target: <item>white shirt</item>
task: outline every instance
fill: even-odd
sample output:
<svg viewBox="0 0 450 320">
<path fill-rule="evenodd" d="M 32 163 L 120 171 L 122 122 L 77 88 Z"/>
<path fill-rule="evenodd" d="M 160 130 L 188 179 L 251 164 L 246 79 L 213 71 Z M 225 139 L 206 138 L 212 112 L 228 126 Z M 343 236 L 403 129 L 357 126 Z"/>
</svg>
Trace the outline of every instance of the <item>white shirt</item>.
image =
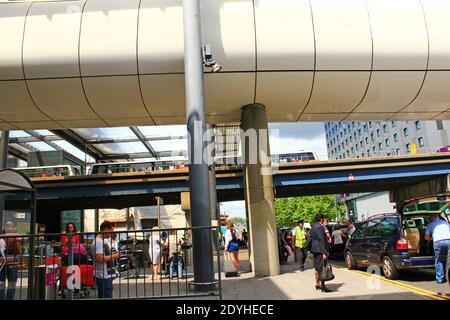
<svg viewBox="0 0 450 320">
<path fill-rule="evenodd" d="M 0 257 L 4 257 L 5 255 L 6 245 L 6 241 L 5 243 L 4 239 L 0 239 Z"/>
<path fill-rule="evenodd" d="M 342 231 L 340 230 L 336 230 L 335 231 L 334 230 L 332 234 L 334 241 L 335 246 L 337 244 L 343 244 L 342 233 Z"/>
<path fill-rule="evenodd" d="M 227 229 L 226 233 L 225 234 L 225 248 L 228 248 L 229 243 L 232 239 L 232 234 L 230 229 Z M 240 239 L 240 234 L 238 230 L 236 228 L 235 230 L 235 234 L 237 239 Z"/>
<path fill-rule="evenodd" d="M 351 225 L 353 226 L 347 228 L 347 233 L 348 235 L 352 235 L 356 229 L 354 225 Z"/>
</svg>

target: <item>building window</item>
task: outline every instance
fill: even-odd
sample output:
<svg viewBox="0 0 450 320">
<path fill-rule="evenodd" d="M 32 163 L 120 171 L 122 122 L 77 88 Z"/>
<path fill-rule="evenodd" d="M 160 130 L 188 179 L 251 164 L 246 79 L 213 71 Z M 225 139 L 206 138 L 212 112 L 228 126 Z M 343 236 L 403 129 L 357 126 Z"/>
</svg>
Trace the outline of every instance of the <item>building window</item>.
<svg viewBox="0 0 450 320">
<path fill-rule="evenodd" d="M 381 141 L 378 145 L 379 151 L 383 150 L 382 149 L 382 145 Z"/>
<path fill-rule="evenodd" d="M 344 127 L 344 135 L 348 134 L 347 133 L 347 131 Z"/>
<path fill-rule="evenodd" d="M 360 141 L 360 147 L 363 148 L 363 141 Z"/>
<path fill-rule="evenodd" d="M 370 157 L 370 150 L 367 150 L 367 156 Z"/>
<path fill-rule="evenodd" d="M 390 156 L 391 154 L 392 153 L 387 153 L 387 156 Z"/>
<path fill-rule="evenodd" d="M 363 152 L 361 155 L 362 159 L 363 158 L 365 157 L 365 153 Z"/>
<path fill-rule="evenodd" d="M 369 121 L 369 128 L 372 128 L 372 123 L 373 122 Z"/>
<path fill-rule="evenodd" d="M 394 134 L 394 141 L 397 142 L 398 142 L 398 134 Z"/>
<path fill-rule="evenodd" d="M 357 134 L 358 133 L 354 132 L 354 137 L 355 141 L 357 138 Z"/>
<path fill-rule="evenodd" d="M 351 152 L 353 155 L 354 151 L 354 148 L 352 146 L 351 148 Z"/>
<path fill-rule="evenodd" d="M 353 139 L 351 135 L 349 138 L 350 143 L 351 142 L 352 142 Z"/>
<path fill-rule="evenodd" d="M 374 135 L 372 131 L 371 136 L 371 141 L 374 142 Z"/>
<path fill-rule="evenodd" d="M 379 136 L 380 138 L 380 131 L 378 128 L 376 132 L 378 138 Z"/>
<path fill-rule="evenodd" d="M 398 147 L 396 150 L 396 155 L 400 155 L 400 150 Z"/>
<path fill-rule="evenodd" d="M 421 137 L 418 138 L 419 147 L 423 147 L 424 145 L 424 139 Z"/>
<path fill-rule="evenodd" d="M 385 125 L 387 124 L 383 125 L 383 132 L 385 132 L 386 134 L 387 130 L 387 125 Z"/>
<path fill-rule="evenodd" d="M 408 135 L 408 128 L 404 128 L 403 131 L 405 137 L 409 136 Z"/>
<path fill-rule="evenodd" d="M 391 121 L 391 123 L 392 127 L 396 127 L 396 121 Z"/>
<path fill-rule="evenodd" d="M 390 143 L 389 145 L 389 139 L 385 139 L 385 143 L 386 147 L 389 147 Z"/>
<path fill-rule="evenodd" d="M 368 127 L 366 123 L 364 126 L 364 131 L 367 132 L 368 131 Z"/>
<path fill-rule="evenodd" d="M 368 144 L 369 143 L 368 138 L 369 137 L 365 137 L 365 143 Z"/>
<path fill-rule="evenodd" d="M 361 135 L 362 133 L 361 129 L 359 127 L 358 132 L 358 134 Z"/>
<path fill-rule="evenodd" d="M 443 127 L 443 122 L 440 120 L 438 120 L 437 122 L 436 120 L 437 130 L 441 130 L 445 129 Z"/>
<path fill-rule="evenodd" d="M 375 145 L 372 149 L 373 153 L 374 156 L 376 153 L 376 148 Z"/>
<path fill-rule="evenodd" d="M 348 146 L 348 141 L 349 140 L 345 139 L 345 145 Z"/>
<path fill-rule="evenodd" d="M 408 153 L 411 152 L 411 148 L 409 143 L 407 144 L 406 145 L 406 149 Z"/>
<path fill-rule="evenodd" d="M 421 128 L 421 122 L 420 121 L 416 121 L 415 124 L 416 130 L 420 130 Z"/>
<path fill-rule="evenodd" d="M 357 144 L 356 143 L 355 147 L 358 152 L 359 149 L 359 145 Z"/>
</svg>

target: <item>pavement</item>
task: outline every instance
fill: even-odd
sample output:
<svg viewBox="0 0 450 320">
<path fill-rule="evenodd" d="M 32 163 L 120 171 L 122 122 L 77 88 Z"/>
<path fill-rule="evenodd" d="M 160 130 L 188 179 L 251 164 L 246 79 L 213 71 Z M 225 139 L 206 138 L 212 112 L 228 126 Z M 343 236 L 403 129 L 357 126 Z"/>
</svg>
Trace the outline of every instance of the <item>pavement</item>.
<svg viewBox="0 0 450 320">
<path fill-rule="evenodd" d="M 386 279 L 382 276 L 373 275 L 363 270 L 348 270 L 343 261 L 330 260 L 336 278 L 326 284 L 334 292 L 326 293 L 315 290 L 314 270 L 312 266 L 312 260 L 308 258 L 305 272 L 299 272 L 299 265 L 290 257 L 287 264 L 280 266 L 280 275 L 269 277 L 255 277 L 252 272 L 241 272 L 239 277 L 226 278 L 222 271 L 221 278 L 222 299 L 227 300 L 320 300 L 328 299 L 335 300 L 450 300 L 450 295 L 442 296 L 435 294 L 439 291 L 450 292 L 449 284 L 440 285 L 436 284 L 433 270 L 424 270 L 402 273 L 400 279 L 395 281 Z M 193 278 L 192 267 L 188 266 L 187 272 L 183 278 L 171 280 L 164 276 L 156 281 L 151 280 L 149 269 L 141 269 L 141 278 L 137 279 L 118 278 L 114 280 L 114 298 L 143 298 L 198 299 L 218 299 L 218 296 L 196 297 L 201 292 L 195 292 L 192 282 Z M 249 270 L 248 249 L 240 249 L 241 270 Z M 16 299 L 26 299 L 26 280 L 18 282 L 16 294 Z M 90 288 L 90 299 L 95 299 L 96 291 Z M 215 256 L 216 279 L 218 278 L 217 269 L 217 256 Z M 56 294 L 51 299 L 64 299 Z M 76 294 L 75 299 L 80 299 Z"/>
<path fill-rule="evenodd" d="M 332 262 L 335 279 L 326 284 L 334 292 L 326 293 L 315 290 L 314 272 L 311 259 L 307 259 L 305 272 L 298 272 L 299 266 L 290 258 L 289 262 L 281 267 L 281 275 L 269 277 L 254 277 L 252 273 L 243 273 L 237 278 L 223 278 L 222 285 L 223 300 L 240 300 L 244 299 L 255 300 L 285 300 L 289 299 L 302 300 L 321 300 L 325 299 L 340 300 L 449 300 L 450 298 L 436 295 L 434 291 L 424 289 L 399 281 L 391 281 L 379 276 L 374 276 L 360 270 L 352 271 Z M 240 254 L 244 270 L 248 261 L 248 253 L 243 249 Z"/>
</svg>

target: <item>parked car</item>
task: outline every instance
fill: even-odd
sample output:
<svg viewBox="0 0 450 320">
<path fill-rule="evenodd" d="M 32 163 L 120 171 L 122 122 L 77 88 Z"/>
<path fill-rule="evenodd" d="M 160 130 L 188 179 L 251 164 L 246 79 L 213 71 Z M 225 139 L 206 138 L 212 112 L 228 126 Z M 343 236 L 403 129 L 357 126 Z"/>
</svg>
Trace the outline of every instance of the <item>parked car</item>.
<svg viewBox="0 0 450 320">
<path fill-rule="evenodd" d="M 396 279 L 402 270 L 410 269 L 435 268 L 433 242 L 425 240 L 425 233 L 426 227 L 431 220 L 438 215 L 448 220 L 448 203 L 444 201 L 416 201 L 405 206 L 401 214 L 382 214 L 371 217 L 359 225 L 347 243 L 344 254 L 346 263 L 348 269 L 355 269 L 360 266 L 377 265 L 381 267 L 386 279 Z"/>
</svg>

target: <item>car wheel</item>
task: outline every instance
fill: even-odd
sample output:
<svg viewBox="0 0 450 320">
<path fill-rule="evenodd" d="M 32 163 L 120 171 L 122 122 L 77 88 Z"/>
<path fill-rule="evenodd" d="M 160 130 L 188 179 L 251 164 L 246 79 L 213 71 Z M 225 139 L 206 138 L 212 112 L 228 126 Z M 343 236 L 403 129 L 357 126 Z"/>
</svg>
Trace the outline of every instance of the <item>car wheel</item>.
<svg viewBox="0 0 450 320">
<path fill-rule="evenodd" d="M 382 260 L 383 266 L 383 271 L 384 275 L 387 279 L 394 280 L 398 278 L 399 273 L 395 265 L 389 256 L 384 256 Z"/>
<path fill-rule="evenodd" d="M 357 268 L 357 264 L 354 259 L 352 254 L 350 253 L 352 252 L 347 251 L 345 254 L 345 259 L 346 265 L 349 270 L 352 270 Z"/>
</svg>

